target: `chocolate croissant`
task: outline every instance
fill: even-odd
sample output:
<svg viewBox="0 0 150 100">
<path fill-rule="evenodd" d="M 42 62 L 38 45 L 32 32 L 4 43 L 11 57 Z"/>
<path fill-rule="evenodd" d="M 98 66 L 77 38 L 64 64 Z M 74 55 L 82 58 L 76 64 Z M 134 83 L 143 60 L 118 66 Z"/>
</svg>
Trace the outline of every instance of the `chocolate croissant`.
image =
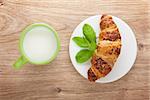
<svg viewBox="0 0 150 100">
<path fill-rule="evenodd" d="M 101 31 L 99 35 L 99 39 L 97 47 L 92 57 L 91 63 L 92 65 L 90 69 L 88 71 L 88 77 L 89 81 L 95 81 L 100 78 L 103 77 L 105 77 L 112 69 L 120 53 L 121 47 L 121 38 L 120 33 L 117 27 L 117 26 L 113 20 L 113 18 L 111 16 L 107 15 L 103 15 L 101 18 L 100 27 Z"/>
</svg>

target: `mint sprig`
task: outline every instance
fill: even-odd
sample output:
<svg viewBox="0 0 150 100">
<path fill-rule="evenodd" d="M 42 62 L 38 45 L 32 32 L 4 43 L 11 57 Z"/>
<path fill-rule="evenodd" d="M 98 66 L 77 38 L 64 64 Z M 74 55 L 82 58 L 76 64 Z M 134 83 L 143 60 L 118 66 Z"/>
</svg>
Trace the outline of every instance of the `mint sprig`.
<svg viewBox="0 0 150 100">
<path fill-rule="evenodd" d="M 89 42 L 95 42 L 96 44 L 96 34 L 93 28 L 88 24 L 84 24 L 82 31 L 83 29 L 83 33 L 86 38 Z"/>
<path fill-rule="evenodd" d="M 83 63 L 90 59 L 94 52 L 96 48 L 96 34 L 93 28 L 88 24 L 84 24 L 83 29 L 82 27 L 84 37 L 74 37 L 73 40 L 78 46 L 83 48 L 85 49 L 80 50 L 75 57 L 77 62 L 79 63 Z"/>
<path fill-rule="evenodd" d="M 77 45 L 84 48 L 88 48 L 90 44 L 88 40 L 84 37 L 74 37 L 73 40 Z"/>
<path fill-rule="evenodd" d="M 80 63 L 86 62 L 91 56 L 92 56 L 93 52 L 87 49 L 82 49 L 84 50 L 80 50 L 77 54 L 76 57 L 75 57 L 77 62 Z"/>
</svg>

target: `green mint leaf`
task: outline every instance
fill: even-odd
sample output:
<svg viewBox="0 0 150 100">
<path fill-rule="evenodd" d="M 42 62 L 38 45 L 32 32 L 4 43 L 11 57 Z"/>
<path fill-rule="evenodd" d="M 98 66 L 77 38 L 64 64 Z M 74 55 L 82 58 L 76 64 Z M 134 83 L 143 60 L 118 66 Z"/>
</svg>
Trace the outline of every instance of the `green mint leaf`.
<svg viewBox="0 0 150 100">
<path fill-rule="evenodd" d="M 83 37 L 74 37 L 73 40 L 77 45 L 81 47 L 88 48 L 89 47 L 89 43 L 87 39 Z"/>
<path fill-rule="evenodd" d="M 84 49 L 80 51 L 79 51 L 76 56 L 77 57 L 75 57 L 77 62 L 80 63 L 87 62 L 85 61 L 89 60 L 93 53 L 89 50 L 88 49 Z"/>
<path fill-rule="evenodd" d="M 83 29 L 83 33 L 86 38 L 89 42 L 95 42 L 96 44 L 96 34 L 93 28 L 88 24 L 84 24 Z"/>
<path fill-rule="evenodd" d="M 94 52 L 97 46 L 95 42 L 91 42 L 89 48 L 90 51 Z"/>
</svg>

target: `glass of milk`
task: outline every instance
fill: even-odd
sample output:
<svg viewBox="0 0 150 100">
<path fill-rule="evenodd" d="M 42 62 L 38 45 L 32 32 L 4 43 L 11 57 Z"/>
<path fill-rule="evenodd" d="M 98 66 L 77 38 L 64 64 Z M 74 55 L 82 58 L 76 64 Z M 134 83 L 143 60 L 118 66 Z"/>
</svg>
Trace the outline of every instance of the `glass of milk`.
<svg viewBox="0 0 150 100">
<path fill-rule="evenodd" d="M 59 40 L 57 32 L 50 26 L 48 24 L 42 23 L 36 23 L 31 25 L 30 25 L 21 32 L 21 36 L 19 46 L 20 51 L 21 55 L 15 63 L 14 66 L 14 68 L 18 69 L 22 67 L 24 64 L 29 63 L 35 64 L 38 65 L 42 65 L 50 63 L 57 55 L 59 51 L 60 47 L 60 40 Z"/>
</svg>

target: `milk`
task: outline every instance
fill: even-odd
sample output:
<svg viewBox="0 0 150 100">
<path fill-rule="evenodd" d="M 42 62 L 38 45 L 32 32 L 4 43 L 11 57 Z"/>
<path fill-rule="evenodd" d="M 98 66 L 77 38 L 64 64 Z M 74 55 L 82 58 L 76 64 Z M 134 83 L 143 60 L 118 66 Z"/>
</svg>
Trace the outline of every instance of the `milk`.
<svg viewBox="0 0 150 100">
<path fill-rule="evenodd" d="M 44 62 L 49 61 L 49 60 L 54 54 L 57 48 L 57 40 L 53 32 L 54 31 L 52 31 L 46 27 L 42 26 L 38 26 L 33 28 L 27 32 L 24 38 L 23 45 L 24 52 L 28 59 L 29 59 L 33 62 L 39 62 L 37 63 Z"/>
</svg>

